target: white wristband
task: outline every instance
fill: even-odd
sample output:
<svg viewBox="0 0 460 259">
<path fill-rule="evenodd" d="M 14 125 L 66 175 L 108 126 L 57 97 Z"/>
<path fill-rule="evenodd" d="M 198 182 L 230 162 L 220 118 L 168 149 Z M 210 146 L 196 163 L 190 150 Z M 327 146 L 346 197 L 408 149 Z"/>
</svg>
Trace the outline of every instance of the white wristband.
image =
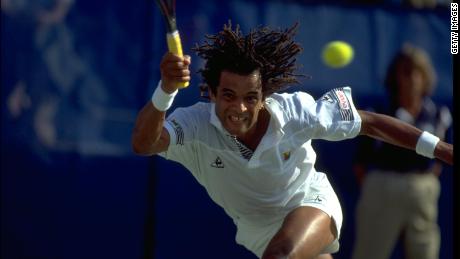
<svg viewBox="0 0 460 259">
<path fill-rule="evenodd" d="M 433 158 L 434 158 L 434 151 L 436 146 L 440 139 L 434 135 L 428 132 L 424 131 L 420 136 L 417 142 L 416 147 L 416 153 L 417 153 L 426 157 Z"/>
<path fill-rule="evenodd" d="M 155 108 L 161 111 L 165 111 L 169 109 L 171 106 L 176 95 L 178 91 L 178 90 L 170 94 L 167 93 L 162 89 L 161 84 L 161 80 L 160 80 L 152 96 L 151 100 Z"/>
</svg>

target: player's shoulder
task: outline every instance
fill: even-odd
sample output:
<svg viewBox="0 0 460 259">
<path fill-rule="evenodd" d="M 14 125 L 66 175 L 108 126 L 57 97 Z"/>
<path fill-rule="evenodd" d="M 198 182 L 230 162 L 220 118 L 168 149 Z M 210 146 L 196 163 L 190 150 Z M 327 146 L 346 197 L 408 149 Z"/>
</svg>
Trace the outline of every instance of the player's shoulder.
<svg viewBox="0 0 460 259">
<path fill-rule="evenodd" d="M 198 102 L 190 106 L 184 107 L 177 107 L 174 111 L 174 113 L 192 113 L 198 116 L 202 116 L 208 114 L 210 114 L 211 106 L 211 104 L 210 103 L 202 102 Z"/>
<path fill-rule="evenodd" d="M 308 107 L 312 106 L 315 102 L 314 98 L 309 94 L 304 92 L 300 92 L 286 93 L 275 93 L 269 96 L 265 101 L 266 107 L 270 109 L 274 115 L 285 121 L 294 121 L 302 116 L 308 109 Z"/>
<path fill-rule="evenodd" d="M 352 93 L 352 88 L 349 86 L 341 86 L 339 87 L 335 87 L 330 89 L 325 92 L 321 98 L 318 98 L 321 100 L 323 96 L 330 95 L 339 96 L 339 97 L 344 94 L 345 94 L 351 97 Z"/>
<path fill-rule="evenodd" d="M 208 114 L 209 116 L 211 108 L 211 103 L 207 102 L 198 102 L 190 106 L 184 108 L 194 112 L 198 114 L 204 114 L 202 115 Z"/>
<path fill-rule="evenodd" d="M 268 99 L 269 102 L 272 101 L 276 102 L 279 105 L 284 109 L 298 107 L 307 105 L 315 102 L 314 98 L 309 94 L 305 92 L 299 91 L 291 93 L 275 93 L 271 95 Z"/>
<path fill-rule="evenodd" d="M 169 118 L 179 118 L 182 120 L 193 120 L 198 122 L 202 122 L 209 121 L 210 115 L 211 105 L 210 103 L 202 102 L 198 102 L 190 106 L 184 107 L 179 107 L 174 110 L 170 115 Z"/>
</svg>

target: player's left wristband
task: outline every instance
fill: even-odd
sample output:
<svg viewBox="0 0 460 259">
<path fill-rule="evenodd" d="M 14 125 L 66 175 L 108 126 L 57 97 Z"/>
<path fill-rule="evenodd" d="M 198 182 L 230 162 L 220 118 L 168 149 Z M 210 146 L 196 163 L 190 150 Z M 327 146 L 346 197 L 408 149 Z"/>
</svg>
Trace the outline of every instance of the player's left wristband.
<svg viewBox="0 0 460 259">
<path fill-rule="evenodd" d="M 169 109 L 172 105 L 174 98 L 177 94 L 178 90 L 170 94 L 167 93 L 162 89 L 161 84 L 161 80 L 160 80 L 152 96 L 151 100 L 155 108 L 161 111 L 165 111 Z"/>
<path fill-rule="evenodd" d="M 438 137 L 426 131 L 424 131 L 420 136 L 417 142 L 416 147 L 416 153 L 417 153 L 426 157 L 433 158 L 434 158 L 434 151 L 437 144 L 440 140 Z"/>
</svg>

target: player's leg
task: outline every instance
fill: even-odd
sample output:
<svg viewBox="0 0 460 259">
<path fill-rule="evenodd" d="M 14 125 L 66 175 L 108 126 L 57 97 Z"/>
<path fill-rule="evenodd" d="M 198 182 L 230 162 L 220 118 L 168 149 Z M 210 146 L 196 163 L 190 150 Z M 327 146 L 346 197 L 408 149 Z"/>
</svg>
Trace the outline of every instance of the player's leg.
<svg viewBox="0 0 460 259">
<path fill-rule="evenodd" d="M 440 238 L 440 234 L 439 227 L 437 223 L 438 205 L 438 200 L 440 192 L 440 183 L 438 177 L 433 174 L 427 173 L 420 175 L 413 175 L 410 191 L 412 200 L 411 201 L 412 208 L 409 208 L 411 215 L 407 228 L 404 242 L 405 246 L 406 258 L 411 259 L 435 259 L 439 258 Z"/>
<path fill-rule="evenodd" d="M 334 222 L 330 216 L 323 211 L 313 207 L 303 206 L 295 209 L 287 215 L 280 229 L 270 241 L 261 259 L 275 259 L 288 258 L 293 259 L 297 258 L 305 259 L 309 258 L 314 259 L 318 257 L 322 251 L 336 239 L 337 235 L 337 229 Z"/>
<path fill-rule="evenodd" d="M 330 254 L 322 254 L 317 257 L 315 258 L 318 259 L 333 259 L 332 255 Z"/>
<path fill-rule="evenodd" d="M 382 259 L 389 258 L 399 238 L 400 234 L 407 219 L 406 214 L 407 208 L 407 204 L 404 193 L 407 189 L 407 185 L 403 175 L 392 175 L 391 173 L 371 172 L 366 177 L 363 184 L 361 195 L 356 208 L 356 230 L 352 259 L 366 259 L 370 258 L 377 259 Z"/>
</svg>

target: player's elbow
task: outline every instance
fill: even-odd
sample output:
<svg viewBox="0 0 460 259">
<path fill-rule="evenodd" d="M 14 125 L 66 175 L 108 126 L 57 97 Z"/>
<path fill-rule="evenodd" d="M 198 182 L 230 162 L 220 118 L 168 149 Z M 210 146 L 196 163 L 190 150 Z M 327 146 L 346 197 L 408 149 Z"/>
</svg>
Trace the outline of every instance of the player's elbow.
<svg viewBox="0 0 460 259">
<path fill-rule="evenodd" d="M 143 156 L 150 156 L 158 154 L 167 150 L 167 145 L 164 143 L 166 143 L 163 138 L 160 138 L 155 141 L 148 141 L 147 139 L 143 138 L 139 138 L 133 137 L 131 143 L 132 149 L 135 154 Z"/>
<path fill-rule="evenodd" d="M 143 141 L 133 136 L 131 143 L 131 145 L 133 153 L 138 154 L 136 155 L 147 156 L 154 155 L 155 153 L 150 146 L 146 145 L 145 141 Z"/>
<path fill-rule="evenodd" d="M 361 118 L 361 124 L 360 135 L 365 135 L 370 136 L 374 135 L 373 120 L 374 117 L 373 116 L 374 113 L 366 111 L 360 110 L 358 110 L 358 112 Z"/>
<path fill-rule="evenodd" d="M 137 155 L 141 155 L 145 156 L 150 155 L 147 151 L 146 149 L 134 142 L 132 142 L 132 149 L 133 153 L 135 153 Z"/>
</svg>

